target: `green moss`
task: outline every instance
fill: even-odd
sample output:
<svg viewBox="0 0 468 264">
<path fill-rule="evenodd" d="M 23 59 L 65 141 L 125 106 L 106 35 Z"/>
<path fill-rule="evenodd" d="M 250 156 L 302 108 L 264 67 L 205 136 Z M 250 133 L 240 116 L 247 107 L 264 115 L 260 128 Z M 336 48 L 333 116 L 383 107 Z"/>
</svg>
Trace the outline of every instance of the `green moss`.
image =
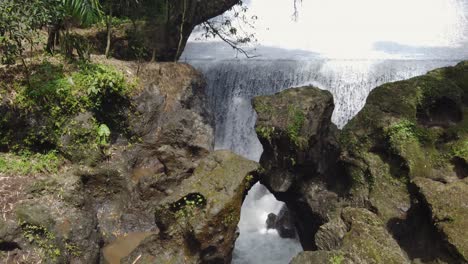
<svg viewBox="0 0 468 264">
<path fill-rule="evenodd" d="M 336 255 L 332 256 L 329 260 L 329 263 L 332 264 L 342 264 L 345 259 L 343 255 Z"/>
<path fill-rule="evenodd" d="M 236 224 L 238 221 L 239 220 L 238 213 L 234 212 L 230 211 L 232 212 L 230 212 L 226 214 L 225 215 L 222 221 L 223 221 L 223 225 L 227 226 L 231 226 L 232 224 Z"/>
<path fill-rule="evenodd" d="M 259 126 L 257 127 L 256 128 L 256 132 L 260 137 L 269 141 L 271 141 L 273 135 L 275 131 L 275 128 L 273 127 L 269 127 Z"/>
<path fill-rule="evenodd" d="M 23 152 L 19 154 L 9 153 L 0 153 L 0 173 L 13 174 L 21 174 L 25 175 L 41 173 L 56 173 L 63 162 L 63 158 L 61 158 L 55 151 L 51 151 L 44 154 L 27 152 Z"/>
<path fill-rule="evenodd" d="M 46 257 L 54 262 L 60 257 L 62 253 L 56 243 L 56 239 L 55 235 L 44 227 L 45 226 L 36 225 L 24 222 L 21 222 L 20 225 L 22 229 L 24 238 L 28 240 L 32 244 L 36 245 L 42 250 Z"/>
<path fill-rule="evenodd" d="M 267 115 L 272 114 L 274 109 L 272 105 L 268 104 L 266 101 L 258 100 L 257 100 L 255 105 L 254 106 L 255 110 L 257 113 Z"/>
<path fill-rule="evenodd" d="M 398 146 L 412 140 L 416 139 L 415 130 L 415 124 L 412 122 L 408 120 L 405 119 L 392 125 L 385 130 L 386 134 L 392 147 L 396 151 L 398 151 Z"/>
<path fill-rule="evenodd" d="M 468 160 L 468 140 L 466 139 L 452 143 L 454 144 L 451 144 L 451 153 L 453 157 L 458 157 L 463 159 Z"/>
<path fill-rule="evenodd" d="M 71 256 L 76 257 L 80 257 L 82 255 L 82 251 L 81 248 L 74 244 L 70 242 L 65 242 L 65 249 L 68 255 Z"/>
<path fill-rule="evenodd" d="M 255 180 L 254 176 L 253 176 L 249 174 L 249 175 L 246 176 L 245 181 L 245 185 L 246 189 L 247 189 L 251 188 L 254 182 L 254 178 Z"/>
<path fill-rule="evenodd" d="M 206 200 L 204 196 L 198 193 L 193 193 L 185 196 L 179 200 L 174 203 L 170 205 L 170 209 L 174 214 L 176 218 L 180 219 L 184 219 L 192 217 L 197 211 L 197 209 L 201 209 L 205 206 L 207 201 Z"/>
<path fill-rule="evenodd" d="M 288 124 L 287 131 L 289 139 L 298 147 L 301 148 L 305 146 L 306 144 L 306 139 L 304 139 L 301 135 L 301 130 L 303 126 L 305 121 L 305 117 L 302 111 L 293 106 L 288 106 Z"/>
</svg>

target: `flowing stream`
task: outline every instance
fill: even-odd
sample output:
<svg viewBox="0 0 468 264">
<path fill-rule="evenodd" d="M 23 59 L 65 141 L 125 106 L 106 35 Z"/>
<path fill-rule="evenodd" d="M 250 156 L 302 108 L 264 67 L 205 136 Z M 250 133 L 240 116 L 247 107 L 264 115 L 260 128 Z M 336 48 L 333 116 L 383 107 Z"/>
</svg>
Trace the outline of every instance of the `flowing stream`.
<svg viewBox="0 0 468 264">
<path fill-rule="evenodd" d="M 248 14 L 254 14 L 260 18 L 255 25 L 255 32 L 259 40 L 257 45 L 246 46 L 247 51 L 259 56 L 254 59 L 244 59 L 227 45 L 214 41 L 198 41 L 196 31 L 181 58 L 198 69 L 206 76 L 208 98 L 215 115 L 215 149 L 229 149 L 247 158 L 258 161 L 263 151 L 254 131 L 256 116 L 251 105 L 251 99 L 259 95 L 272 94 L 291 87 L 310 85 L 331 91 L 334 97 L 335 105 L 332 121 L 341 128 L 363 108 L 367 96 L 372 89 L 384 83 L 410 78 L 440 67 L 454 65 L 460 61 L 468 58 L 468 0 L 356 0 L 350 1 L 328 0 L 304 0 L 297 21 L 293 21 L 290 16 L 293 12 L 292 0 L 250 0 Z M 252 188 L 243 204 L 239 226 L 240 235 L 236 242 L 233 259 L 233 264 L 286 264 L 302 249 L 297 239 L 281 239 L 275 230 L 266 230 L 265 221 L 269 212 L 277 213 L 284 203 L 278 201 L 262 185 L 258 184 Z"/>
</svg>

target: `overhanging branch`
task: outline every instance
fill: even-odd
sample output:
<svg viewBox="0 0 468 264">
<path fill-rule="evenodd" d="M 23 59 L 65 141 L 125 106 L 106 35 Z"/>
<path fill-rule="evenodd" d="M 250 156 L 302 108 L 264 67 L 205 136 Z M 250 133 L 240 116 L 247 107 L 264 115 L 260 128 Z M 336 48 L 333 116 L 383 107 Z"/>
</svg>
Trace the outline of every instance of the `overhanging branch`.
<svg viewBox="0 0 468 264">
<path fill-rule="evenodd" d="M 238 44 L 231 40 L 230 40 L 224 36 L 219 31 L 211 22 L 207 21 L 206 21 L 202 23 L 207 27 L 211 29 L 212 33 L 219 37 L 219 38 L 230 46 L 237 51 L 241 53 L 248 58 L 254 58 L 259 56 L 255 55 L 253 56 L 248 54 L 248 52 L 238 46 Z"/>
</svg>

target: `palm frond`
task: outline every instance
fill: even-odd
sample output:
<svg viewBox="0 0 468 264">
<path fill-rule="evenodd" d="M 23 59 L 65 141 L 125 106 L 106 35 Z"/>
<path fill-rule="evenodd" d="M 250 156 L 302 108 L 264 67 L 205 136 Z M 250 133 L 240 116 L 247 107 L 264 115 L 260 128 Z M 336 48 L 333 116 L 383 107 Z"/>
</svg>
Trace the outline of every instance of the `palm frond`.
<svg viewBox="0 0 468 264">
<path fill-rule="evenodd" d="M 61 0 L 66 10 L 69 15 L 78 19 L 84 24 L 89 24 L 97 21 L 102 17 L 102 11 L 101 6 L 99 0 Z"/>
</svg>

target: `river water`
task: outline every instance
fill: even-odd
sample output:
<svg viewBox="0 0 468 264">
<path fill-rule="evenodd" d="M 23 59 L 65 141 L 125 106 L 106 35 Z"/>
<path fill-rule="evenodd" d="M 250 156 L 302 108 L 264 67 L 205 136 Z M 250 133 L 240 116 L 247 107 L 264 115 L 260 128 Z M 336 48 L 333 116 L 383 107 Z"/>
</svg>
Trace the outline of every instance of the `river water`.
<svg viewBox="0 0 468 264">
<path fill-rule="evenodd" d="M 372 89 L 384 83 L 410 78 L 440 67 L 454 65 L 460 61 L 468 59 L 468 0 L 325 0 L 302 0 L 297 21 L 291 18 L 293 11 L 292 0 L 250 0 L 248 14 L 258 16 L 254 31 L 259 41 L 244 48 L 257 57 L 253 59 L 246 59 L 222 42 L 199 40 L 195 31 L 181 58 L 201 71 L 206 77 L 208 98 L 215 115 L 215 149 L 229 149 L 247 158 L 258 161 L 263 151 L 254 130 L 256 116 L 251 106 L 251 99 L 259 95 L 272 94 L 291 87 L 310 85 L 331 91 L 334 97 L 335 105 L 332 121 L 341 128 L 364 106 L 367 96 Z M 278 201 L 261 185 L 257 184 L 248 194 L 242 208 L 239 226 L 240 236 L 236 242 L 233 260 L 233 264 L 251 264 L 262 263 L 285 264 L 302 249 L 298 240 L 280 238 L 275 230 L 266 230 L 265 221 L 269 212 L 278 213 L 283 203 Z"/>
</svg>

